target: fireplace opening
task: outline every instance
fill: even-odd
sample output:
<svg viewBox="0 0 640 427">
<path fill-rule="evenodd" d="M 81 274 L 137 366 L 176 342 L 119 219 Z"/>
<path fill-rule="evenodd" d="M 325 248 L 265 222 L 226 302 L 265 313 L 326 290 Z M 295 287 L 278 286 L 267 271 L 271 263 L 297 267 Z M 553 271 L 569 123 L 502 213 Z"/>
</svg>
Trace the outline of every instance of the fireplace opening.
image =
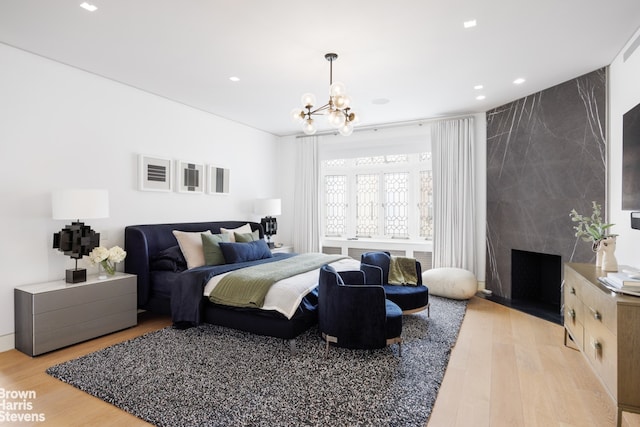
<svg viewBox="0 0 640 427">
<path fill-rule="evenodd" d="M 511 305 L 523 311 L 557 323 L 561 323 L 561 292 L 562 270 L 562 256 L 513 249 L 511 263 Z"/>
</svg>

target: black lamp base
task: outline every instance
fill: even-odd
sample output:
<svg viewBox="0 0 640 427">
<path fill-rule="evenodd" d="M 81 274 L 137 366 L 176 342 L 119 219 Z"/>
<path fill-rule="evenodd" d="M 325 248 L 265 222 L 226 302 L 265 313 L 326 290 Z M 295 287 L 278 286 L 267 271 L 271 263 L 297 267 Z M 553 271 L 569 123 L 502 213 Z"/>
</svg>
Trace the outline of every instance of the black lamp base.
<svg viewBox="0 0 640 427">
<path fill-rule="evenodd" d="M 66 283 L 74 283 L 85 282 L 87 274 L 86 275 L 87 270 L 85 269 L 67 269 L 66 272 Z"/>
</svg>

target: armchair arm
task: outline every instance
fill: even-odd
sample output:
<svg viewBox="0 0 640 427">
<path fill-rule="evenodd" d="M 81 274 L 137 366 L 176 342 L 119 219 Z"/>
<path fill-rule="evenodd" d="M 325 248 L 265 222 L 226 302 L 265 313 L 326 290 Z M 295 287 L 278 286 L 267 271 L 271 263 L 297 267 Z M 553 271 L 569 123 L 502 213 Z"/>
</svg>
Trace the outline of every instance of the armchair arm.
<svg viewBox="0 0 640 427">
<path fill-rule="evenodd" d="M 337 272 L 344 284 L 349 285 L 358 285 L 365 284 L 365 273 L 359 270 L 353 271 L 339 271 Z"/>
<path fill-rule="evenodd" d="M 361 263 L 360 268 L 364 274 L 365 278 L 365 283 L 368 285 L 383 285 L 383 272 L 381 267 L 363 263 Z"/>
<path fill-rule="evenodd" d="M 416 265 L 417 281 L 417 285 L 419 286 L 423 284 L 422 279 L 422 271 L 421 264 L 420 262 L 416 260 Z"/>
</svg>

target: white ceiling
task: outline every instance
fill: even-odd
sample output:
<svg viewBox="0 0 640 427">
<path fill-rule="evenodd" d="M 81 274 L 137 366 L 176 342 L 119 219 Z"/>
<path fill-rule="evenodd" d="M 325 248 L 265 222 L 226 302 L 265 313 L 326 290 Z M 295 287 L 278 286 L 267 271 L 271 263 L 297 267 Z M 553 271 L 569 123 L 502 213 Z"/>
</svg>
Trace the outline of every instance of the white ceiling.
<svg viewBox="0 0 640 427">
<path fill-rule="evenodd" d="M 99 8 L 93 13 L 78 7 L 82 0 L 0 0 L 0 42 L 64 63 L 276 135 L 300 134 L 300 126 L 291 121 L 289 112 L 300 105 L 300 96 L 305 92 L 315 92 L 319 102 L 328 100 L 329 66 L 323 54 L 334 51 L 340 55 L 334 66 L 334 81 L 342 81 L 353 99 L 353 110 L 361 117 L 360 126 L 407 121 L 484 111 L 610 64 L 640 25 L 640 0 L 429 0 L 369 1 L 231 0 L 87 0 Z M 463 21 L 477 19 L 477 27 L 464 30 Z M 511 82 L 520 76 L 527 81 L 518 87 Z M 241 78 L 239 82 L 230 82 L 231 75 Z M 373 102 L 382 99 L 390 100 L 385 105 Z M 486 100 L 475 100 L 482 93 Z M 484 90 L 473 89 L 482 83 Z"/>
</svg>

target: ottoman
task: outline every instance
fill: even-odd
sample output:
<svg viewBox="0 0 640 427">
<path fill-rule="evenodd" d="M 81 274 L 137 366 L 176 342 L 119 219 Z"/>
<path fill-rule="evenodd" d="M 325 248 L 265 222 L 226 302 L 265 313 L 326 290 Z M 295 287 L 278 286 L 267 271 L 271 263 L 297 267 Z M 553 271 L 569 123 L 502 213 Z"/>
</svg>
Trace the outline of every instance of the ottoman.
<svg viewBox="0 0 640 427">
<path fill-rule="evenodd" d="M 477 291 L 477 281 L 473 273 L 464 269 L 458 268 L 441 268 L 435 268 L 422 272 L 422 280 L 424 285 L 428 286 L 430 294 L 453 299 L 470 299 Z"/>
</svg>

